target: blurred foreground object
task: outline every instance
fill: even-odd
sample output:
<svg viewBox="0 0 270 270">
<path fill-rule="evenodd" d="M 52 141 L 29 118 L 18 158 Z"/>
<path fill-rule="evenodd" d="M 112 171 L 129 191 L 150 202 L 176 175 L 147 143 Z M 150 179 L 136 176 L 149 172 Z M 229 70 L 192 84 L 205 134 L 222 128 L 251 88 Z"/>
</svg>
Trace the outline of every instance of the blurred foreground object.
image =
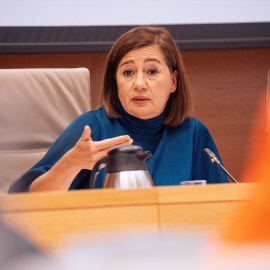
<svg viewBox="0 0 270 270">
<path fill-rule="evenodd" d="M 0 217 L 0 261 L 1 269 L 5 270 L 8 269 L 24 269 L 22 265 L 26 264 L 28 268 L 28 265 L 32 263 L 34 259 L 39 261 L 46 260 L 46 255 L 44 254 L 27 239 L 7 226 L 2 219 L 1 214 Z"/>
<path fill-rule="evenodd" d="M 259 109 L 256 116 L 254 128 L 252 132 L 250 151 L 246 165 L 245 171 L 243 173 L 242 181 L 255 182 L 260 183 L 259 186 L 254 187 L 253 193 L 251 194 L 252 200 L 246 204 L 240 212 L 237 212 L 238 217 L 237 218 L 238 221 L 228 227 L 225 233 L 225 237 L 230 241 L 243 242 L 261 242 L 270 243 L 270 94 L 269 84 L 270 78 L 270 72 L 269 70 L 267 81 L 267 94 L 259 104 Z"/>
</svg>

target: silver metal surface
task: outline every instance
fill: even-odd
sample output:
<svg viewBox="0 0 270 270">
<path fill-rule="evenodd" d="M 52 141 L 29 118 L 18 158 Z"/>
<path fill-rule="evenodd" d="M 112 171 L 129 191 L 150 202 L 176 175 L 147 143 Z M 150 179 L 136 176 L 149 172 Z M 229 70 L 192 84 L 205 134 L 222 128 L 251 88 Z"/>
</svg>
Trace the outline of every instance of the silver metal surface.
<svg viewBox="0 0 270 270">
<path fill-rule="evenodd" d="M 134 171 L 123 171 L 115 173 L 108 173 L 105 178 L 103 186 L 105 188 L 128 189 L 145 188 L 150 188 L 153 186 L 153 182 L 151 177 L 148 171 L 144 170 L 136 170 Z"/>
</svg>

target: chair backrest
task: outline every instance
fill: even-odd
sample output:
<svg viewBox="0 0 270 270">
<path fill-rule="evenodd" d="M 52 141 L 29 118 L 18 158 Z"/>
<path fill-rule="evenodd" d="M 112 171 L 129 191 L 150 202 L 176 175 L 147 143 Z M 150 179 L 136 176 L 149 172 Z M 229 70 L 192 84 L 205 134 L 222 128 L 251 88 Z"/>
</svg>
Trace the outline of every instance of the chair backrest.
<svg viewBox="0 0 270 270">
<path fill-rule="evenodd" d="M 84 68 L 64 69 L 0 69 L 0 176 L 0 192 L 6 192 L 11 183 L 43 157 L 51 145 L 68 125 L 79 115 L 91 109 L 90 90 L 90 75 L 88 69 Z"/>
</svg>

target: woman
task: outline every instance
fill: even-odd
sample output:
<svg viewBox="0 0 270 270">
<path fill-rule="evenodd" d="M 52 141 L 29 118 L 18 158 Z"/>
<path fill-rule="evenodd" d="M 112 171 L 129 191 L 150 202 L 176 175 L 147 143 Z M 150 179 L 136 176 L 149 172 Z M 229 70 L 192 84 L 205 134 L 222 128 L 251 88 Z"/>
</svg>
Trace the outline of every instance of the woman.
<svg viewBox="0 0 270 270">
<path fill-rule="evenodd" d="M 119 145 L 126 145 L 133 144 L 141 146 L 144 151 L 149 151 L 153 154 L 146 162 L 155 186 L 168 185 L 178 185 L 182 181 L 203 179 L 210 183 L 221 183 L 228 182 L 226 175 L 207 160 L 202 153 L 204 148 L 210 148 L 219 157 L 218 152 L 211 136 L 203 124 L 195 118 L 188 117 L 191 110 L 191 99 L 185 71 L 181 56 L 175 42 L 168 31 L 161 27 L 141 26 L 128 31 L 117 40 L 109 53 L 103 83 L 100 99 L 100 108 L 86 113 L 77 118 L 62 134 L 51 147 L 43 159 L 11 185 L 9 192 L 62 190 L 86 188 L 91 171 L 95 163 L 107 154 L 107 149 Z M 96 188 L 101 188 L 105 170 L 103 169 L 96 181 Z"/>
</svg>

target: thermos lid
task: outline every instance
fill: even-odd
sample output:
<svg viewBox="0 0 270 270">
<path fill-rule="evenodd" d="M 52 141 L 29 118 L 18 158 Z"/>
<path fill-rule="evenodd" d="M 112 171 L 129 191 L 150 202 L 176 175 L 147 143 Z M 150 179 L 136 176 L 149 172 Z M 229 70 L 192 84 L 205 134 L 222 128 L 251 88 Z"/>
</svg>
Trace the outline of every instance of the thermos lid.
<svg viewBox="0 0 270 270">
<path fill-rule="evenodd" d="M 121 146 L 112 148 L 108 153 L 107 158 L 107 170 L 106 168 L 107 173 L 112 173 L 124 171 L 145 170 L 147 170 L 147 167 L 145 161 L 147 158 L 151 156 L 151 153 L 147 151 L 143 151 L 143 150 L 140 146 L 134 145 L 131 145 L 127 146 Z"/>
</svg>

